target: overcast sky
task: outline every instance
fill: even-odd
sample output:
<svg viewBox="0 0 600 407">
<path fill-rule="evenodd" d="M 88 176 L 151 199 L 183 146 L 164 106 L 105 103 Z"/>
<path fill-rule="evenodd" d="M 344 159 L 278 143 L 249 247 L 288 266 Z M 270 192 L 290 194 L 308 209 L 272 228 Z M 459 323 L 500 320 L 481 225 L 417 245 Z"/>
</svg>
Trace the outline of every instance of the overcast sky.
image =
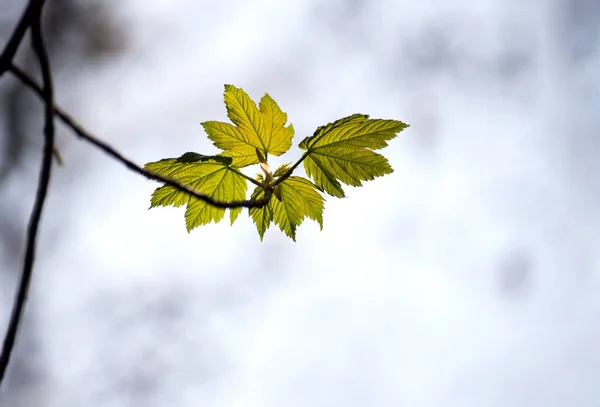
<svg viewBox="0 0 600 407">
<path fill-rule="evenodd" d="M 261 243 L 251 219 L 243 215 L 231 229 L 226 222 L 186 232 L 182 207 L 147 210 L 151 193 L 158 185 L 133 173 L 62 130 L 58 140 L 67 166 L 56 169 L 43 226 L 28 315 L 36 315 L 41 345 L 38 380 L 8 401 L 8 406 L 88 407 L 147 406 L 279 407 L 284 406 L 432 406 L 595 407 L 600 405 L 600 193 L 600 74 L 600 3 L 594 0 L 378 1 L 373 0 L 261 1 L 132 0 L 115 3 L 114 12 L 127 29 L 127 51 L 119 58 L 57 78 L 57 100 L 91 131 L 140 164 L 193 151 L 206 154 L 216 152 L 198 123 L 208 120 L 226 120 L 222 85 L 228 82 L 244 89 L 257 101 L 266 91 L 278 102 L 296 128 L 295 145 L 323 124 L 356 112 L 401 120 L 412 125 L 384 151 L 396 172 L 347 192 L 348 199 L 327 198 L 323 231 L 309 220 L 299 228 L 296 244 L 273 226 Z M 277 159 L 276 164 L 292 161 L 300 154 L 293 146 L 290 159 Z M 21 208 L 23 220 L 31 208 Z"/>
</svg>

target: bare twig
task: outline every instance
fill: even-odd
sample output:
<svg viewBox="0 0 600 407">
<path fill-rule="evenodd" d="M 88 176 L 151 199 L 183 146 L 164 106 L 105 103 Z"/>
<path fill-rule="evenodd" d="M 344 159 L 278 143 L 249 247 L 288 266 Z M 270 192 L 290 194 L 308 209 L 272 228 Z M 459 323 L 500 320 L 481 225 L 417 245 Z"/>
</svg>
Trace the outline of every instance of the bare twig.
<svg viewBox="0 0 600 407">
<path fill-rule="evenodd" d="M 264 196 L 260 199 L 225 202 L 214 199 L 186 185 L 143 168 L 121 154 L 114 148 L 90 134 L 66 112 L 54 103 L 54 95 L 50 64 L 41 29 L 41 16 L 45 0 L 30 0 L 24 12 L 0 57 L 0 76 L 9 71 L 26 86 L 32 89 L 44 101 L 44 143 L 42 163 L 36 196 L 29 222 L 23 270 L 0 356 L 0 386 L 5 375 L 10 360 L 29 290 L 35 257 L 37 235 L 50 180 L 53 154 L 55 150 L 54 141 L 54 115 L 73 130 L 77 136 L 95 146 L 133 171 L 147 178 L 163 183 L 219 208 L 260 208 L 268 204 L 273 193 L 273 187 L 266 188 Z M 13 60 L 28 28 L 32 31 L 32 46 L 37 56 L 42 74 L 43 85 L 41 86 L 29 75 L 14 64 Z M 257 181 L 245 176 L 245 178 L 258 185 Z M 289 177 L 291 171 L 279 180 Z M 298 167 L 297 162 L 293 168 Z"/>
<path fill-rule="evenodd" d="M 43 1 L 37 1 L 31 0 L 27 6 L 23 14 L 5 47 L 0 57 L 0 76 L 8 70 L 21 43 L 27 30 L 35 18 L 38 10 L 42 8 Z"/>
<path fill-rule="evenodd" d="M 44 0 L 32 0 L 16 29 L 12 38 L 18 38 L 8 50 L 8 62 L 9 66 L 28 26 L 31 27 L 32 45 L 38 58 L 43 79 L 43 88 L 42 93 L 45 103 L 44 146 L 42 164 L 36 196 L 28 227 L 26 250 L 21 278 L 0 356 L 0 384 L 3 379 L 7 369 L 24 309 L 32 275 L 35 256 L 37 233 L 48 189 L 51 172 L 52 158 L 54 147 L 54 128 L 52 107 L 53 103 L 53 88 L 49 60 L 41 31 L 41 16 Z"/>
<path fill-rule="evenodd" d="M 60 107 L 54 104 L 53 111 L 57 116 L 81 138 L 95 146 L 124 165 L 129 169 L 149 179 L 164 183 L 175 188 L 180 191 L 185 192 L 216 207 L 223 208 L 236 208 L 240 207 L 253 208 L 261 208 L 269 202 L 271 194 L 266 194 L 262 199 L 254 200 L 232 201 L 227 202 L 216 200 L 188 186 L 170 178 L 162 176 L 139 166 L 129 159 L 125 157 L 115 149 L 108 144 L 100 140 L 91 134 L 86 130 L 73 118 Z M 12 64 L 9 69 L 22 83 L 33 90 L 38 96 L 42 97 L 42 89 L 33 78 L 17 66 Z"/>
</svg>

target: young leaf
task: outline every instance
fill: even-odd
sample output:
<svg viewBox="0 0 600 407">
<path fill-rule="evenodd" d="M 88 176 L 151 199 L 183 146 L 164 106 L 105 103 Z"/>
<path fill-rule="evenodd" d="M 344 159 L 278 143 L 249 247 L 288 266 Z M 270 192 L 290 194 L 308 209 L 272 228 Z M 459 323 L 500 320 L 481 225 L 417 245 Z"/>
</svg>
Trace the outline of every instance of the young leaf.
<svg viewBox="0 0 600 407">
<path fill-rule="evenodd" d="M 306 217 L 316 221 L 322 230 L 323 224 L 323 220 L 322 215 L 324 207 L 324 197 L 316 190 L 316 186 L 308 180 L 301 177 L 293 176 L 278 185 L 281 199 L 271 199 L 268 205 L 262 208 L 251 208 L 249 212 L 253 220 L 262 239 L 266 230 L 272 221 L 279 226 L 279 228 L 295 241 L 297 227 L 301 224 Z M 261 198 L 264 193 L 261 188 L 256 188 L 252 197 Z"/>
<path fill-rule="evenodd" d="M 275 156 L 279 156 L 288 151 L 291 146 L 294 130 L 291 124 L 285 127 L 287 120 L 287 114 L 283 112 L 274 100 L 266 93 L 261 99 L 259 106 L 265 129 L 264 134 L 264 143 L 266 144 L 265 157 L 267 153 Z"/>
<path fill-rule="evenodd" d="M 259 163 L 266 163 L 267 161 L 266 159 L 258 148 L 255 148 L 255 150 L 257 157 L 259 161 Z"/>
<path fill-rule="evenodd" d="M 276 169 L 273 175 L 275 177 L 280 177 L 284 175 L 291 167 L 291 164 L 284 164 L 282 165 Z"/>
<path fill-rule="evenodd" d="M 281 187 L 282 186 L 278 185 L 274 188 L 273 193 L 273 194 L 281 203 L 283 199 L 281 193 Z"/>
<path fill-rule="evenodd" d="M 302 177 L 292 176 L 280 184 L 281 202 L 277 200 L 271 200 L 269 204 L 272 207 L 274 223 L 278 225 L 285 233 L 295 241 L 296 228 L 302 223 L 305 217 L 307 217 L 318 222 L 322 231 L 323 221 L 322 215 L 324 207 L 324 197 L 316 190 L 316 186 L 308 180 Z"/>
<path fill-rule="evenodd" d="M 226 201 L 241 200 L 245 199 L 247 187 L 246 179 L 230 166 L 231 158 L 220 156 L 206 156 L 194 153 L 187 153 L 178 158 L 164 159 L 159 161 L 146 164 L 145 168 L 160 175 L 168 177 L 185 184 L 215 199 Z M 151 207 L 172 205 L 177 207 L 186 204 L 187 208 L 185 215 L 188 232 L 198 226 L 213 222 L 217 223 L 223 219 L 225 213 L 225 209 L 212 206 L 203 201 L 178 190 L 168 185 L 165 185 L 156 189 L 152 195 L 151 202 Z M 230 209 L 230 221 L 232 225 L 241 212 L 241 208 Z"/>
<path fill-rule="evenodd" d="M 335 197 L 345 197 L 340 182 L 352 186 L 362 186 L 362 181 L 372 180 L 376 177 L 393 172 L 386 158 L 372 151 L 388 146 L 387 141 L 396 137 L 397 133 L 409 126 L 402 122 L 394 120 L 370 119 L 368 115 L 355 114 L 318 128 L 313 136 L 305 138 L 298 146 L 302 149 L 307 150 L 304 165 L 307 175 L 313 179 L 318 188 Z"/>
<path fill-rule="evenodd" d="M 260 101 L 259 109 L 249 96 L 241 89 L 231 85 L 225 85 L 224 99 L 228 116 L 234 125 L 216 121 L 203 122 L 202 125 L 215 146 L 226 151 L 222 155 L 232 158 L 234 167 L 242 167 L 266 160 L 268 154 L 278 156 L 286 152 L 291 146 L 291 141 L 294 134 L 294 130 L 292 125 L 285 126 L 287 119 L 287 114 L 282 111 L 274 100 L 266 93 Z"/>
<path fill-rule="evenodd" d="M 230 210 L 230 221 L 232 225 L 241 211 L 241 206 L 247 207 L 262 241 L 267 229 L 274 223 L 295 241 L 297 227 L 307 218 L 314 220 L 323 228 L 324 198 L 320 191 L 339 197 L 345 197 L 341 184 L 361 186 L 363 182 L 393 171 L 387 159 L 373 151 L 386 147 L 388 142 L 409 125 L 396 120 L 370 119 L 368 115 L 355 114 L 318 128 L 312 136 L 304 139 L 299 146 L 307 152 L 295 163 L 282 165 L 273 172 L 268 161 L 269 154 L 279 156 L 290 148 L 294 130 L 291 124 L 286 126 L 287 116 L 267 93 L 262 97 L 258 107 L 244 91 L 231 85 L 225 85 L 224 99 L 228 116 L 232 123 L 209 121 L 202 123 L 209 139 L 223 152 L 213 157 L 189 152 L 178 158 L 172 158 L 146 164 L 146 169 L 184 184 L 220 202 L 245 201 L 248 180 L 256 185 L 249 201 L 228 206 L 240 206 Z M 187 205 L 185 216 L 188 232 L 200 225 L 222 221 L 225 211 L 166 184 L 152 192 L 151 207 L 172 205 L 177 206 Z M 239 168 L 258 163 L 262 171 L 254 179 L 240 172 Z M 303 162 L 308 175 L 316 182 L 290 174 Z M 274 198 L 262 201 L 269 191 Z"/>
<path fill-rule="evenodd" d="M 273 219 L 272 209 L 270 203 L 260 208 L 250 208 L 249 213 L 253 220 L 257 228 L 261 242 L 263 239 L 264 235 L 266 231 L 269 227 Z M 265 192 L 263 188 L 259 187 L 256 187 L 251 196 L 251 199 L 257 200 L 262 198 Z"/>
</svg>

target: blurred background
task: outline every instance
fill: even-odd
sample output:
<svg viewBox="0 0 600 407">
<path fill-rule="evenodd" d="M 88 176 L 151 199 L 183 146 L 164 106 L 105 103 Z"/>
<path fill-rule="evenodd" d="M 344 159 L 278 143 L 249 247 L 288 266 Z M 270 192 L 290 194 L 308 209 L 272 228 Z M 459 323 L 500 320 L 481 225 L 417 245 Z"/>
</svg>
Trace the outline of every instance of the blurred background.
<svg viewBox="0 0 600 407">
<path fill-rule="evenodd" d="M 600 3 L 596 0 L 425 0 L 264 0 L 250 1 L 146 0 L 48 0 L 45 14 L 58 102 L 90 131 L 140 164 L 188 152 L 215 153 L 199 122 L 227 119 L 222 97 L 225 82 L 244 88 L 256 101 L 267 91 L 280 105 L 296 128 L 295 145 L 321 125 L 356 112 L 405 121 L 411 125 L 384 151 L 396 172 L 356 189 L 346 188 L 348 199 L 327 199 L 324 230 L 309 221 L 300 227 L 296 244 L 272 225 L 261 244 L 251 219 L 242 215 L 233 229 L 225 222 L 186 232 L 182 207 L 148 210 L 151 191 L 159 185 L 130 172 L 59 125 L 57 143 L 66 165 L 55 168 L 41 230 L 33 284 L 13 360 L 0 393 L 2 407 L 233 406 L 563 406 L 600 407 Z M 0 81 L 0 328 L 3 336 L 22 264 L 26 227 L 36 188 L 42 144 L 42 111 L 40 101 L 7 74 Z M 0 0 L 0 43 L 3 48 L 26 2 Z M 16 60 L 34 74 L 38 70 L 26 40 Z M 295 147 L 275 164 L 291 161 L 300 154 Z"/>
</svg>

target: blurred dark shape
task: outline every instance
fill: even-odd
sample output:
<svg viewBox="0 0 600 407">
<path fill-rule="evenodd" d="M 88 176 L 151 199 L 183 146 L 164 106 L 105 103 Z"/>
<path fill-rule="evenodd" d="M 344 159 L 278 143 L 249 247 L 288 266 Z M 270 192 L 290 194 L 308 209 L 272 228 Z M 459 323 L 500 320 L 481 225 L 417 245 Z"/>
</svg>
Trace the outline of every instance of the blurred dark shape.
<svg viewBox="0 0 600 407">
<path fill-rule="evenodd" d="M 21 266 L 27 220 L 15 215 L 15 208 L 30 207 L 33 203 L 23 200 L 35 189 L 39 168 L 38 157 L 42 148 L 41 105 L 26 88 L 7 74 L 0 78 L 0 194 L 3 198 L 0 203 L 0 308 L 3 320 L 7 320 L 12 304 Z M 93 63 L 104 57 L 114 57 L 124 50 L 124 31 L 112 15 L 110 5 L 101 1 L 53 0 L 46 3 L 44 14 L 45 23 L 44 28 L 54 75 L 73 69 L 93 68 Z M 35 304 L 28 304 L 6 380 L 0 391 L 0 404 L 4 407 L 27 405 L 44 406 L 44 397 L 34 398 L 35 390 L 43 373 L 39 365 L 39 345 L 35 316 Z M 0 0 L 0 49 L 3 49 L 26 5 L 26 1 Z M 27 71 L 37 76 L 39 71 L 30 49 L 29 36 L 26 36 L 19 49 L 15 62 Z M 20 186 L 15 194 L 14 185 Z M 13 187 L 9 192 L 9 185 Z"/>
<path fill-rule="evenodd" d="M 557 163 L 571 178 L 570 186 L 572 190 L 570 194 L 579 196 L 583 204 L 591 208 L 600 208 L 600 159 L 600 138 L 597 133 L 600 126 L 600 115 L 597 107 L 600 100 L 600 89 L 598 85 L 598 78 L 600 74 L 595 66 L 600 56 L 600 0 L 559 0 L 555 16 L 557 35 L 557 56 L 563 69 L 561 73 L 564 78 L 564 91 L 569 92 L 568 100 L 560 114 L 566 118 L 560 129 L 561 151 L 562 155 Z M 572 119 L 576 113 L 577 120 Z"/>
<path fill-rule="evenodd" d="M 420 73 L 436 73 L 440 70 L 447 69 L 455 70 L 460 63 L 465 61 L 464 51 L 461 51 L 453 42 L 458 32 L 451 24 L 436 21 L 418 33 L 408 38 L 401 55 L 409 57 L 410 64 L 414 70 Z"/>
<path fill-rule="evenodd" d="M 109 11 L 101 2 L 84 5 L 76 0 L 55 0 L 48 3 L 45 12 L 45 33 L 51 55 L 52 66 L 55 73 L 76 66 L 80 68 L 80 63 L 89 63 L 100 57 L 113 56 L 123 51 L 125 45 L 123 29 L 115 22 Z M 3 181 L 24 164 L 22 160 L 27 154 L 27 146 L 37 149 L 41 146 L 41 137 L 27 125 L 31 121 L 32 107 L 40 110 L 39 103 L 16 81 L 10 80 L 6 74 L 0 81 L 0 107 L 5 113 L 2 122 L 5 130 L 0 137 L 0 189 Z M 11 19 L 5 14 L 0 22 L 0 43 L 3 47 L 19 17 L 22 10 L 15 10 Z M 38 70 L 32 59 L 28 37 L 19 50 L 19 62 L 27 71 L 37 74 Z M 10 0 L 2 0 L 10 4 Z"/>
<path fill-rule="evenodd" d="M 313 21 L 324 23 L 324 28 L 332 31 L 337 40 L 350 44 L 354 47 L 363 47 L 369 44 L 369 19 L 367 14 L 369 10 L 369 1 L 365 0 L 337 0 L 339 1 L 327 0 L 329 1 L 316 2 L 311 13 Z"/>
<path fill-rule="evenodd" d="M 495 63 L 496 65 L 494 71 L 499 78 L 505 81 L 509 81 L 516 79 L 532 65 L 534 56 L 532 55 L 531 50 L 519 47 L 513 48 L 508 46 L 507 49 L 499 55 Z"/>
<path fill-rule="evenodd" d="M 400 43 L 398 55 L 402 58 L 401 64 L 410 76 L 436 76 L 442 73 L 449 74 L 454 78 L 468 82 L 493 81 L 510 82 L 518 79 L 531 68 L 536 57 L 535 47 L 530 33 L 522 27 L 506 23 L 499 32 L 492 33 L 499 43 L 498 51 L 485 55 L 480 55 L 472 50 L 480 48 L 475 42 L 482 35 L 487 35 L 491 33 L 482 33 L 481 28 L 475 23 L 464 18 L 457 17 L 446 21 L 434 20 L 416 33 L 410 34 Z"/>
<path fill-rule="evenodd" d="M 61 56 L 67 56 L 72 59 L 87 58 L 95 58 L 115 55 L 123 51 L 126 43 L 124 30 L 114 19 L 110 12 L 110 8 L 101 1 L 89 4 L 75 0 L 55 0 L 47 5 L 52 6 L 47 9 L 46 16 L 47 20 L 45 28 L 51 50 L 55 53 L 53 61 L 56 63 L 61 61 Z"/>
<path fill-rule="evenodd" d="M 312 14 L 315 22 L 320 22 L 345 49 L 367 49 L 374 54 L 381 53 L 381 40 L 390 41 L 390 46 L 384 51 L 392 60 L 392 71 L 388 73 L 393 77 L 399 76 L 404 80 L 409 79 L 411 84 L 427 83 L 428 79 L 445 75 L 466 84 L 487 84 L 489 80 L 505 83 L 515 82 L 534 68 L 537 55 L 536 39 L 527 23 L 514 19 L 512 15 L 508 16 L 500 27 L 490 27 L 483 25 L 471 16 L 458 13 L 454 14 L 438 14 L 429 21 L 422 22 L 416 30 L 410 26 L 405 30 L 400 30 L 396 38 L 379 38 L 371 26 L 374 16 L 370 14 L 370 6 L 374 3 L 362 0 L 317 1 Z M 481 55 L 480 38 L 490 36 L 498 45 Z M 574 0 L 582 2 L 595 2 L 600 5 L 597 0 Z"/>
<path fill-rule="evenodd" d="M 534 265 L 531 255 L 525 250 L 519 249 L 507 253 L 501 261 L 498 271 L 498 284 L 499 290 L 502 296 L 508 299 L 516 299 L 523 298 L 531 292 L 533 282 L 532 277 Z"/>
<path fill-rule="evenodd" d="M 321 2 L 316 4 L 315 9 L 315 13 L 334 23 L 344 23 L 351 19 L 354 20 L 359 19 L 365 12 L 368 7 L 368 1 L 364 0 L 342 0 L 337 2 L 331 1 Z"/>
<path fill-rule="evenodd" d="M 597 51 L 600 46 L 600 2 L 597 0 L 562 0 L 560 4 L 561 6 L 557 8 L 559 25 L 559 36 L 563 50 L 571 63 L 578 63 L 583 61 L 590 57 Z"/>
</svg>

